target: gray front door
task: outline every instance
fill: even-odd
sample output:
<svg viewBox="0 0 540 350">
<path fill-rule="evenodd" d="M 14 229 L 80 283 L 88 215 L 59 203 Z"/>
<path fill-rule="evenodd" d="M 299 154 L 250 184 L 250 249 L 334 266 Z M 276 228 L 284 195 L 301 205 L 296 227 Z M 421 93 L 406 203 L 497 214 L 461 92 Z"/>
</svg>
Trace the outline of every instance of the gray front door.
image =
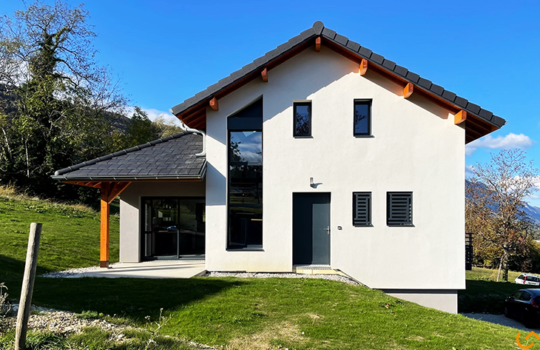
<svg viewBox="0 0 540 350">
<path fill-rule="evenodd" d="M 311 264 L 330 265 L 330 193 L 295 193 L 293 196 L 293 264 L 297 265 L 302 264 Z"/>
</svg>

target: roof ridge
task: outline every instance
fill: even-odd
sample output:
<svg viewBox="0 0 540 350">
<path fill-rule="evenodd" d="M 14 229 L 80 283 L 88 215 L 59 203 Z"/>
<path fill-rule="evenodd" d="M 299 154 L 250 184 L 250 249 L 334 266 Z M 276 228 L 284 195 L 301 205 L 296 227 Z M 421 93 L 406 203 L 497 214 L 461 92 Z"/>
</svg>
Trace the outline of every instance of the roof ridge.
<svg viewBox="0 0 540 350">
<path fill-rule="evenodd" d="M 197 132 L 184 131 L 164 138 L 162 138 L 152 141 L 126 149 L 121 150 L 104 156 L 95 158 L 72 166 L 55 171 L 54 176 L 59 176 L 79 169 L 83 167 L 95 164 L 102 161 L 109 160 L 116 157 L 130 153 L 153 146 L 159 144 L 167 142 L 171 140 L 179 138 L 186 135 L 191 134 L 197 135 Z"/>
<path fill-rule="evenodd" d="M 506 124 L 504 119 L 495 115 L 491 111 L 484 109 L 477 105 L 438 85 L 434 84 L 429 80 L 421 77 L 417 74 L 374 52 L 324 26 L 323 22 L 317 21 L 312 27 L 272 50 L 212 85 L 170 109 L 171 113 L 178 115 L 193 107 L 224 89 L 265 66 L 269 64 L 283 54 L 313 38 L 319 36 L 333 43 L 350 52 L 368 60 L 382 70 L 398 76 L 404 80 L 410 82 L 420 89 L 441 99 L 482 119 L 498 128 Z"/>
</svg>

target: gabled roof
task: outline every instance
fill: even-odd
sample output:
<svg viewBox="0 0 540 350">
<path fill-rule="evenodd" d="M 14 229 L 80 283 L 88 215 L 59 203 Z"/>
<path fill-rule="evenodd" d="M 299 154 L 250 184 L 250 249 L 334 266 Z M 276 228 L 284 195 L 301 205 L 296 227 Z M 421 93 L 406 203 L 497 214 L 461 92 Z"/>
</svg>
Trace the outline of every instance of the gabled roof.
<svg viewBox="0 0 540 350">
<path fill-rule="evenodd" d="M 206 157 L 196 157 L 197 153 L 201 152 L 203 145 L 202 135 L 187 132 L 183 132 L 175 135 L 101 157 L 56 171 L 52 178 L 65 181 L 88 180 L 116 181 L 120 180 L 125 181 L 150 180 L 157 179 L 161 180 L 200 179 L 204 177 L 206 169 Z"/>
<path fill-rule="evenodd" d="M 307 48 L 315 45 L 316 38 L 321 38 L 322 44 L 351 59 L 359 62 L 363 59 L 369 61 L 369 69 L 373 69 L 393 80 L 405 84 L 410 83 L 414 85 L 414 92 L 423 94 L 438 103 L 442 104 L 456 113 L 462 110 L 469 114 L 465 124 L 467 143 L 487 134 L 505 125 L 506 121 L 489 111 L 422 77 L 372 51 L 324 26 L 322 22 L 315 22 L 313 27 L 301 33 L 295 37 L 211 86 L 172 108 L 171 112 L 182 120 L 185 124 L 195 128 L 206 128 L 206 108 L 213 98 L 219 99 L 255 78 L 260 77 L 263 70 L 268 71 Z"/>
</svg>

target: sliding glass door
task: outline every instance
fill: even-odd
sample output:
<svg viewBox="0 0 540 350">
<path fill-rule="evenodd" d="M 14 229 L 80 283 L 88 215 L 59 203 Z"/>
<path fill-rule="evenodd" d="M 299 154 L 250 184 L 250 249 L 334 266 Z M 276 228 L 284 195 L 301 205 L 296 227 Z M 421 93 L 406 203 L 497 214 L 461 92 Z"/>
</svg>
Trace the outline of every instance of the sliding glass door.
<svg viewBox="0 0 540 350">
<path fill-rule="evenodd" d="M 159 197 L 161 198 L 142 198 L 142 260 L 167 259 L 174 259 L 194 257 L 200 257 L 204 255 L 205 239 L 205 198 Z"/>
</svg>

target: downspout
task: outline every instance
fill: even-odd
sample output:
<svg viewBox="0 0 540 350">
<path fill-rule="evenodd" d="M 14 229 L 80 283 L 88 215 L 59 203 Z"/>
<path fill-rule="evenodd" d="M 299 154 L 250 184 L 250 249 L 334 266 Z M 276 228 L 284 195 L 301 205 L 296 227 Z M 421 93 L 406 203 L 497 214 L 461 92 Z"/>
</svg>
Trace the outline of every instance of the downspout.
<svg viewBox="0 0 540 350">
<path fill-rule="evenodd" d="M 203 145 L 202 152 L 196 154 L 196 157 L 205 157 L 206 155 L 206 135 L 203 131 L 196 129 L 191 128 L 186 125 L 182 122 L 183 128 L 185 131 L 194 133 L 198 133 L 202 135 L 203 139 Z"/>
</svg>

